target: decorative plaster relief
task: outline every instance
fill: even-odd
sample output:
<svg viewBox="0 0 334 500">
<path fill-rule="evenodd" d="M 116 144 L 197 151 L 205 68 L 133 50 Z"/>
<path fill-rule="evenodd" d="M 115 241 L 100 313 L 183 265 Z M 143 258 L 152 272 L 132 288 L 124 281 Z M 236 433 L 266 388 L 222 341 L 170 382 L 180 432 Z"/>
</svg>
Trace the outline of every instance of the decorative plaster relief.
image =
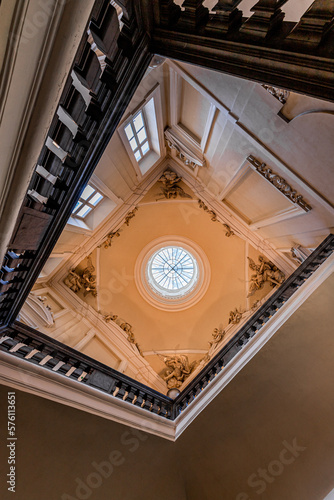
<svg viewBox="0 0 334 500">
<path fill-rule="evenodd" d="M 127 339 L 129 343 L 133 344 L 134 346 L 138 351 L 141 356 L 144 357 L 143 353 L 139 345 L 136 341 L 134 334 L 132 330 L 132 326 L 128 323 L 127 322 L 123 322 L 118 319 L 118 315 L 104 315 L 104 320 L 108 323 L 111 321 L 115 322 L 127 335 Z"/>
<path fill-rule="evenodd" d="M 87 258 L 87 267 L 81 272 L 76 272 L 73 268 L 68 274 L 64 281 L 65 285 L 69 287 L 74 293 L 78 293 L 82 288 L 84 291 L 84 296 L 90 293 L 95 297 L 97 296 L 97 292 L 96 287 L 97 286 L 96 279 L 96 275 L 94 274 L 95 268 L 92 263 L 91 254 Z"/>
<path fill-rule="evenodd" d="M 125 218 L 125 222 L 124 223 L 128 226 L 129 226 L 130 220 L 135 217 L 137 210 L 138 212 L 138 207 L 136 207 L 131 211 L 129 212 Z"/>
<path fill-rule="evenodd" d="M 239 311 L 238 308 L 234 308 L 236 309 L 232 311 L 230 311 L 228 324 L 237 324 L 241 321 L 243 313 L 240 309 Z"/>
<path fill-rule="evenodd" d="M 209 209 L 207 205 L 201 200 L 199 198 L 198 203 L 200 208 L 201 208 L 205 211 L 211 216 L 211 220 L 214 222 L 220 222 L 217 217 L 217 215 L 213 210 Z M 225 236 L 228 237 L 232 236 L 235 234 L 227 223 L 222 223 L 223 227 L 226 229 Z"/>
<path fill-rule="evenodd" d="M 215 348 L 223 339 L 226 333 L 225 330 L 224 330 L 220 328 L 215 328 L 212 334 L 213 340 L 208 342 L 209 346 L 209 350 L 213 347 Z M 210 359 L 209 357 L 208 361 Z"/>
<path fill-rule="evenodd" d="M 203 155 L 200 157 L 193 151 L 189 147 L 185 145 L 181 138 L 169 127 L 165 132 L 165 137 L 166 143 L 170 150 L 176 151 L 176 157 L 180 159 L 184 164 L 192 169 L 194 169 L 199 166 L 202 167 L 206 166 L 206 161 Z"/>
<path fill-rule="evenodd" d="M 113 238 L 121 236 L 119 231 L 115 231 L 108 234 L 105 241 L 98 246 L 98 248 L 101 248 L 102 246 L 106 249 L 110 247 L 112 242 Z"/>
<path fill-rule="evenodd" d="M 250 283 L 248 297 L 252 296 L 255 292 L 263 287 L 265 282 L 269 282 L 272 287 L 279 285 L 285 281 L 285 274 L 276 267 L 271 261 L 266 261 L 263 256 L 259 256 L 259 260 L 260 264 L 256 265 L 254 261 L 249 257 L 247 257 L 249 261 L 249 267 L 257 273 L 252 275 Z"/>
<path fill-rule="evenodd" d="M 289 96 L 290 92 L 284 89 L 282 89 L 268 85 L 264 84 L 262 84 L 262 87 L 269 93 L 283 104 L 285 104 Z"/>
<path fill-rule="evenodd" d="M 158 182 L 162 182 L 161 192 L 163 196 L 167 199 L 176 199 L 178 195 L 182 198 L 191 198 L 191 196 L 184 191 L 183 188 L 177 185 L 182 179 L 182 178 L 177 175 L 173 170 L 167 169 L 159 179 Z"/>
<path fill-rule="evenodd" d="M 272 169 L 266 166 L 266 163 L 262 163 L 251 155 L 246 158 L 255 168 L 257 172 L 263 176 L 267 180 L 277 189 L 291 201 L 299 206 L 306 212 L 311 211 L 312 207 L 306 203 L 302 196 L 296 192 L 296 190 L 289 185 L 284 179 L 272 171 Z"/>
<path fill-rule="evenodd" d="M 194 361 L 190 364 L 187 355 L 176 355 L 172 356 L 169 356 L 162 358 L 167 368 L 162 376 L 163 380 L 166 382 L 168 389 L 178 389 L 182 385 L 185 380 L 189 376 L 199 363 L 198 361 Z"/>
</svg>

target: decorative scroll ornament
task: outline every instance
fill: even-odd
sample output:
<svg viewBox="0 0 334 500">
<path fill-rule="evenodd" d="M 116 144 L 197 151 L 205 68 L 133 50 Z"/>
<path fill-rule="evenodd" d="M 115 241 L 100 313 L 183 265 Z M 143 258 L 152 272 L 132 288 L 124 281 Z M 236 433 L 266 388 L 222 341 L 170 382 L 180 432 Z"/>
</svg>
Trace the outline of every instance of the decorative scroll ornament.
<svg viewBox="0 0 334 500">
<path fill-rule="evenodd" d="M 128 226 L 129 226 L 130 220 L 135 217 L 137 210 L 138 212 L 138 207 L 136 207 L 131 211 L 129 212 L 125 218 L 125 219 L 124 223 Z"/>
<path fill-rule="evenodd" d="M 199 156 L 188 147 L 183 142 L 180 138 L 172 129 L 168 128 L 165 132 L 165 138 L 167 146 L 172 150 L 176 151 L 176 157 L 180 159 L 185 165 L 193 169 L 197 167 L 206 167 L 206 161 L 203 155 Z"/>
<path fill-rule="evenodd" d="M 169 356 L 162 358 L 167 368 L 162 376 L 165 381 L 167 385 L 168 389 L 178 389 L 183 383 L 187 377 L 191 374 L 198 364 L 198 361 L 194 361 L 190 364 L 187 355 L 176 355 L 172 356 Z"/>
<path fill-rule="evenodd" d="M 285 104 L 289 96 L 290 92 L 284 89 L 282 89 L 268 85 L 264 84 L 262 84 L 262 87 L 274 97 L 283 104 Z"/>
<path fill-rule="evenodd" d="M 141 349 L 139 345 L 136 341 L 134 334 L 132 330 L 132 326 L 129 323 L 125 322 L 120 322 L 118 319 L 118 315 L 104 315 L 104 320 L 108 323 L 111 321 L 115 322 L 127 335 L 127 339 L 129 343 L 133 344 L 134 346 L 142 357 L 144 357 Z"/>
<path fill-rule="evenodd" d="M 237 324 L 241 321 L 243 313 L 243 312 L 239 310 L 236 307 L 234 311 L 230 311 L 228 324 Z"/>
<path fill-rule="evenodd" d="M 206 204 L 201 200 L 199 198 L 198 203 L 200 208 L 201 208 L 209 214 L 213 222 L 220 222 L 217 217 L 216 213 L 212 210 L 208 208 Z M 222 223 L 223 227 L 226 229 L 225 236 L 228 237 L 232 236 L 235 234 L 227 223 Z"/>
<path fill-rule="evenodd" d="M 297 193 L 285 180 L 285 179 L 274 173 L 270 168 L 266 166 L 266 163 L 262 163 L 251 155 L 246 158 L 255 168 L 257 172 L 258 172 L 291 201 L 299 206 L 306 212 L 311 211 L 312 207 L 306 203 L 302 196 Z"/>
<path fill-rule="evenodd" d="M 103 246 L 106 249 L 110 247 L 112 243 L 113 238 L 121 236 L 119 231 L 115 231 L 108 234 L 105 241 L 100 245 L 97 247 L 99 248 Z"/>
<path fill-rule="evenodd" d="M 199 207 L 203 209 L 205 211 L 210 215 L 212 221 L 215 222 L 219 222 L 217 218 L 217 217 L 216 213 L 212 210 L 208 208 L 208 207 L 203 201 L 199 199 L 198 201 Z"/>
<path fill-rule="evenodd" d="M 191 198 L 191 196 L 184 191 L 183 188 L 177 185 L 182 179 L 182 178 L 177 175 L 173 170 L 166 169 L 163 174 L 158 181 L 162 183 L 161 189 L 163 196 L 167 199 L 175 199 L 178 195 L 183 198 Z"/>
<path fill-rule="evenodd" d="M 99 248 L 103 247 L 102 246 L 106 249 L 107 249 L 111 246 L 113 239 L 120 236 L 120 230 L 115 230 L 117 231 L 111 232 L 109 233 L 106 238 L 98 247 Z M 132 211 L 128 213 L 125 219 L 124 223 L 128 226 L 129 226 L 130 221 L 135 215 L 138 210 L 138 207 L 135 207 Z"/>
<path fill-rule="evenodd" d="M 78 293 L 82 288 L 85 296 L 90 293 L 95 297 L 97 296 L 96 283 L 96 275 L 94 275 L 95 268 L 92 263 L 91 254 L 87 259 L 87 267 L 81 272 L 77 272 L 73 269 L 69 272 L 68 276 L 64 280 L 65 285 L 69 287 L 74 293 Z"/>
<path fill-rule="evenodd" d="M 249 267 L 257 273 L 251 276 L 251 281 L 250 283 L 248 297 L 252 296 L 256 291 L 263 288 L 265 282 L 269 282 L 272 287 L 282 284 L 285 280 L 285 276 L 283 272 L 278 269 L 271 261 L 266 261 L 263 256 L 259 256 L 259 265 L 256 265 L 254 261 L 251 258 L 247 257 L 249 261 Z"/>
<path fill-rule="evenodd" d="M 223 329 L 219 328 L 215 328 L 212 334 L 213 340 L 208 342 L 210 350 L 213 346 L 215 347 L 222 341 L 225 335 L 225 331 Z"/>
</svg>

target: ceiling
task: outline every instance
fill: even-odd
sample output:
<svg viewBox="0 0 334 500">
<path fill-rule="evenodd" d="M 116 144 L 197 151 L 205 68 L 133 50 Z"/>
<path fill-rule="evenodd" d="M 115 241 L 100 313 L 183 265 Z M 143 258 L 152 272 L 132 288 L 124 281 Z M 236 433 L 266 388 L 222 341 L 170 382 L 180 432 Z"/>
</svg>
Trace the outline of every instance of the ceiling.
<svg viewBox="0 0 334 500">
<path fill-rule="evenodd" d="M 252 271 L 249 267 L 247 256 L 257 263 L 260 255 L 273 262 L 287 277 L 298 265 L 291 255 L 290 249 L 299 245 L 307 252 L 316 247 L 333 228 L 334 170 L 331 166 L 334 150 L 330 131 L 334 116 L 334 104 L 291 93 L 284 105 L 259 84 L 189 65 L 155 58 L 125 113 L 118 132 L 114 134 L 95 171 L 92 181 L 105 198 L 80 227 L 69 222 L 58 241 L 32 293 L 44 297 L 54 316 L 53 324 L 46 325 L 37 321 L 39 329 L 65 343 L 163 392 L 167 387 L 161 377 L 165 368 L 163 357 L 175 354 L 187 355 L 190 361 L 205 362 L 214 328 L 226 329 L 227 333 L 220 348 L 240 325 L 228 325 L 230 312 L 238 308 L 246 318 L 255 302 L 264 299 L 272 290 L 268 283 L 251 297 L 247 298 Z M 211 275 L 207 291 L 198 303 L 187 309 L 170 312 L 160 310 L 148 303 L 139 292 L 134 278 L 137 258 L 144 248 L 155 239 L 174 235 L 188 239 L 200 248 L 208 259 Z M 122 139 L 122 127 L 131 114 L 151 97 L 153 90 L 155 95 L 158 153 L 152 166 L 143 168 L 135 162 L 131 152 Z M 97 279 L 97 296 L 70 291 L 63 282 L 71 269 L 82 272 L 90 254 Z M 183 178 L 179 185 L 188 194 L 187 198 L 166 199 L 162 196 L 160 177 L 167 168 Z M 189 164 L 176 148 L 165 142 L 163 134 L 167 128 L 184 151 L 191 152 L 193 163 Z M 276 177 L 276 187 L 257 171 L 249 156 L 268 166 Z M 130 324 L 141 354 L 119 325 L 125 322 Z M 310 210 L 306 211 L 300 203 L 294 203 L 285 195 L 291 187 Z M 118 229 L 120 234 L 108 248 L 101 247 L 108 234 Z M 117 321 L 105 322 L 104 315 L 118 315 Z M 137 207 L 133 218 L 126 224 L 126 216 Z M 227 238 L 225 223 L 235 233 Z M 205 210 L 199 206 L 198 200 L 203 200 Z M 27 318 L 32 317 L 25 304 Z"/>
</svg>

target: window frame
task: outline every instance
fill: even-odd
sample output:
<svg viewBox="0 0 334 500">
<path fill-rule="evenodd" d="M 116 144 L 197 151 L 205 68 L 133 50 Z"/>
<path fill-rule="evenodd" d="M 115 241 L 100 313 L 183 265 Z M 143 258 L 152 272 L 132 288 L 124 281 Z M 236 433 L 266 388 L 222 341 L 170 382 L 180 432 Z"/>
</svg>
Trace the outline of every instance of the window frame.
<svg viewBox="0 0 334 500">
<path fill-rule="evenodd" d="M 94 209 L 103 201 L 104 197 L 104 195 L 97 189 L 93 185 L 88 182 L 83 191 L 79 199 L 75 208 L 71 214 L 71 218 L 72 217 L 77 220 L 84 221 L 89 214 L 91 214 Z M 89 187 L 93 189 L 93 193 L 90 194 L 87 199 L 82 198 L 82 194 L 83 194 L 87 187 Z M 86 214 L 82 216 L 78 215 L 78 213 L 85 207 L 89 207 L 90 209 Z M 97 195 L 98 193 L 101 197 L 95 205 L 89 202 Z M 80 202 L 81 204 L 82 205 L 77 206 Z"/>
<path fill-rule="evenodd" d="M 127 115 L 118 127 L 118 133 L 131 162 L 135 170 L 138 179 L 140 180 L 166 156 L 166 149 L 164 137 L 164 126 L 162 108 L 160 84 L 157 82 L 140 103 L 130 112 Z M 142 113 L 150 148 L 144 156 L 138 162 L 130 145 L 125 129 L 130 122 L 132 124 L 136 117 L 141 111 Z M 149 118 L 146 114 L 149 113 Z"/>
<path fill-rule="evenodd" d="M 149 128 L 147 124 L 146 114 L 145 110 L 145 106 L 144 106 L 136 112 L 131 118 L 124 127 L 124 130 L 131 149 L 136 159 L 136 153 L 138 150 L 142 156 L 139 160 L 135 160 L 140 164 L 143 160 L 147 154 L 149 154 L 152 149 L 152 145 Z M 137 143 L 137 147 L 133 150 L 130 141 L 133 139 L 129 139 L 126 130 L 130 124 L 133 134 L 134 139 L 135 138 Z M 143 127 L 140 128 L 138 132 L 136 131 L 135 120 L 141 113 L 142 117 Z M 144 128 L 146 134 L 146 138 L 140 143 L 138 136 L 138 133 Z M 142 147 L 147 141 L 149 147 L 147 151 L 143 154 Z"/>
</svg>

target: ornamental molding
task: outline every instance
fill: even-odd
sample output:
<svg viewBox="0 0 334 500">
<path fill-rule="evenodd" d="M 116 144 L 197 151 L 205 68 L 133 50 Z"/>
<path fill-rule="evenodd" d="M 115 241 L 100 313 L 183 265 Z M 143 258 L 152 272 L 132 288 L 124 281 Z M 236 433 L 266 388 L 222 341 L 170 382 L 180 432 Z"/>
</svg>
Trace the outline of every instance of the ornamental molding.
<svg viewBox="0 0 334 500">
<path fill-rule="evenodd" d="M 75 271 L 75 269 L 71 269 L 67 276 L 64 280 L 64 284 L 71 290 L 75 293 L 77 293 L 81 290 L 83 290 L 84 297 L 85 296 L 90 293 L 93 297 L 97 297 L 97 284 L 95 272 L 95 268 L 92 262 L 91 253 L 87 258 L 87 266 L 81 271 Z"/>
<path fill-rule="evenodd" d="M 201 208 L 209 214 L 213 222 L 220 222 L 217 217 L 217 213 L 210 209 L 209 209 L 207 205 L 200 199 L 199 198 L 198 203 L 200 208 Z M 235 234 L 232 230 L 229 225 L 225 223 L 221 223 L 224 228 L 225 228 L 226 232 L 225 231 L 225 236 L 228 237 L 235 235 Z"/>
<path fill-rule="evenodd" d="M 138 212 L 138 207 L 134 207 L 132 211 L 131 211 L 126 215 L 124 223 L 125 223 L 128 227 L 131 220 L 131 219 L 135 217 L 137 210 Z"/>
<path fill-rule="evenodd" d="M 310 211 L 312 207 L 306 203 L 301 194 L 297 194 L 296 190 L 289 185 L 286 180 L 274 172 L 273 172 L 271 168 L 267 167 L 266 163 L 262 163 L 253 156 L 251 155 L 247 157 L 247 159 L 251 165 L 255 167 L 256 171 L 272 184 L 272 185 L 292 202 L 300 207 L 306 212 Z"/>
<path fill-rule="evenodd" d="M 289 90 L 282 89 L 272 86 L 264 84 L 262 84 L 262 87 L 270 94 L 283 104 L 285 104 L 290 94 Z"/>
<path fill-rule="evenodd" d="M 186 193 L 182 187 L 177 184 L 182 181 L 182 177 L 178 176 L 178 174 L 170 169 L 166 169 L 158 180 L 158 182 L 162 183 L 161 190 L 162 198 L 171 199 L 175 199 L 179 196 L 182 198 L 188 198 L 193 199 L 188 193 Z"/>
<path fill-rule="evenodd" d="M 106 238 L 101 244 L 96 247 L 101 249 L 102 245 L 105 249 L 108 249 L 111 245 L 114 238 L 119 237 L 121 232 L 120 228 L 116 230 L 109 233 L 108 233 Z M 135 208 L 131 211 L 125 216 L 124 223 L 127 226 L 129 226 L 131 219 L 135 217 L 137 210 L 138 212 L 138 207 L 133 207 Z"/>
<path fill-rule="evenodd" d="M 207 256 L 200 246 L 191 240 L 187 238 L 176 235 L 167 235 L 156 239 L 146 245 L 138 256 L 135 265 L 134 277 L 136 286 L 138 291 L 145 301 L 154 307 L 161 310 L 171 312 L 181 311 L 193 306 L 203 297 L 207 290 L 210 283 L 211 275 L 211 268 Z M 153 254 L 166 246 L 179 246 L 192 255 L 196 261 L 198 269 L 198 278 L 194 286 L 188 294 L 172 299 L 160 294 L 153 290 L 148 281 L 147 270 L 147 266 L 150 259 Z"/>
<path fill-rule="evenodd" d="M 119 319 L 118 315 L 109 315 L 111 314 L 103 316 L 106 323 L 113 322 L 117 324 L 127 335 L 127 341 L 134 346 L 134 347 L 142 357 L 144 357 L 143 353 L 139 345 L 136 341 L 135 336 L 132 330 L 132 326 L 130 324 Z"/>
<path fill-rule="evenodd" d="M 165 140 L 167 145 L 170 150 L 174 150 L 176 153 L 176 157 L 182 161 L 186 166 L 194 170 L 197 167 L 206 167 L 206 161 L 203 154 L 200 155 L 192 149 L 187 145 L 185 143 L 177 132 L 171 128 L 167 128 L 165 131 Z"/>
<path fill-rule="evenodd" d="M 166 367 L 162 376 L 163 379 L 166 383 L 168 389 L 179 389 L 183 383 L 195 369 L 199 362 L 194 360 L 191 364 L 186 355 L 178 355 L 162 357 L 161 355 L 157 355 L 164 360 L 163 361 Z"/>
<path fill-rule="evenodd" d="M 285 280 L 285 274 L 275 265 L 270 261 L 267 261 L 261 256 L 258 257 L 259 263 L 257 266 L 251 257 L 247 257 L 249 264 L 249 268 L 256 272 L 252 275 L 250 281 L 248 297 L 252 296 L 257 291 L 263 288 L 265 282 L 269 282 L 272 287 L 282 284 Z"/>
<path fill-rule="evenodd" d="M 47 297 L 43 296 L 36 295 L 31 291 L 28 296 L 21 309 L 19 316 L 19 320 L 23 322 L 29 326 L 36 329 L 43 327 L 49 328 L 55 324 L 54 315 L 51 308 L 47 303 Z"/>
</svg>

